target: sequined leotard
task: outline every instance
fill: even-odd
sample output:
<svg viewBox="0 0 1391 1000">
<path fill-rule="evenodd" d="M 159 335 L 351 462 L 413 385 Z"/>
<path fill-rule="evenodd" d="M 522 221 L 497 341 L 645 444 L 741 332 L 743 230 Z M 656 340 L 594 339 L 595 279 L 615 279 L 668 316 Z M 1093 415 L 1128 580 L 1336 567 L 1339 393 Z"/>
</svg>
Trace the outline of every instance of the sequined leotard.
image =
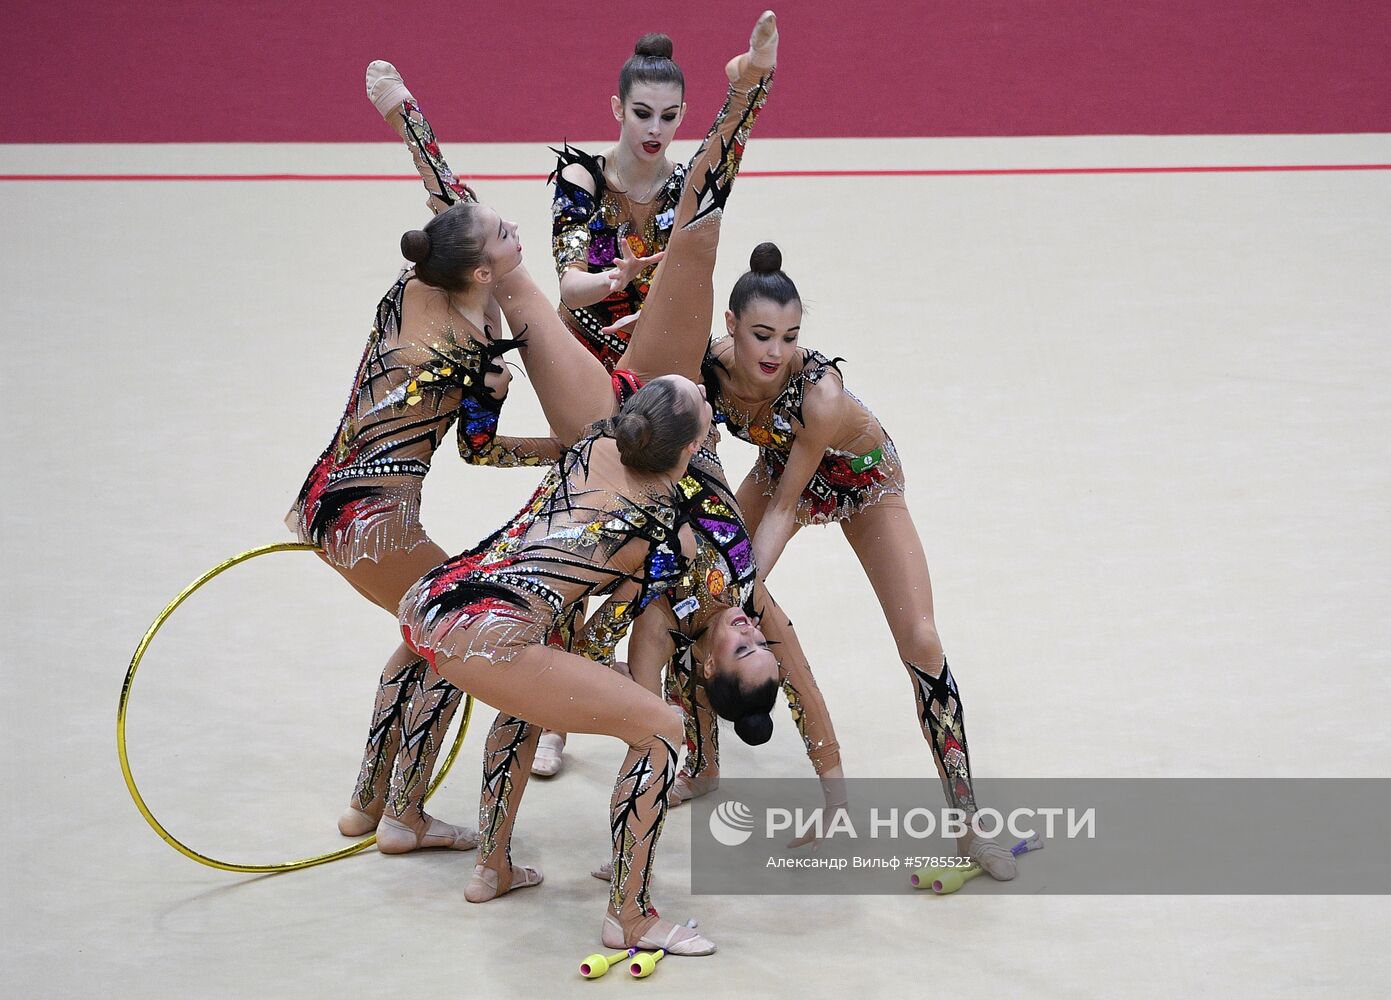
<svg viewBox="0 0 1391 1000">
<path fill-rule="evenodd" d="M 612 487 L 625 479 L 613 440 L 602 432 L 588 435 L 568 451 L 519 514 L 480 545 L 432 570 L 408 591 L 401 604 L 402 629 L 408 642 L 434 662 L 439 655 L 463 659 L 475 656 L 506 663 L 526 647 L 544 642 L 587 597 L 612 595 L 600 613 L 608 620 L 628 622 L 651 600 L 665 591 L 685 567 L 679 544 L 676 497 L 653 490 L 642 496 L 627 496 Z"/>
<path fill-rule="evenodd" d="M 713 433 L 691 459 L 686 475 L 677 482 L 675 493 L 682 522 L 692 528 L 696 551 L 684 571 L 672 577 L 664 593 L 677 622 L 676 653 L 666 674 L 667 699 L 682 708 L 686 719 L 686 762 L 682 770 L 687 779 L 698 777 L 718 761 L 718 735 L 712 712 L 693 678 L 693 644 L 716 615 L 731 607 L 742 607 L 752 618 L 773 612 L 763 623 L 770 640 L 781 643 L 782 684 L 797 729 L 817 774 L 840 765 L 839 746 L 826 705 L 791 626 L 758 578 L 751 541 L 715 448 L 718 438 Z M 603 609 L 588 621 L 573 645 L 576 653 L 611 664 L 617 643 L 641 609 L 634 605 Z"/>
<path fill-rule="evenodd" d="M 619 255 L 619 240 L 628 240 L 633 256 L 649 256 L 666 249 L 686 177 L 686 168 L 679 166 L 649 202 L 638 202 L 609 186 L 604 175 L 604 160 L 567 145 L 557 152 L 560 158 L 554 174 L 553 219 L 553 255 L 559 277 L 569 269 L 582 268 L 593 274 L 610 270 Z M 573 335 L 611 371 L 617 366 L 629 342 L 628 330 L 605 334 L 602 329 L 638 311 L 646 298 L 653 271 L 649 268 L 620 290 L 594 304 L 574 309 L 562 304 L 558 311 Z M 563 169 L 577 163 L 588 172 L 596 189 L 593 194 L 560 175 Z"/>
<path fill-rule="evenodd" d="M 457 417 L 460 454 L 474 464 L 533 465 L 544 461 L 537 441 L 510 438 L 507 450 L 494 443 L 502 401 L 492 397 L 483 380 L 508 342 L 500 342 L 460 316 L 430 331 L 427 339 L 402 336 L 402 318 L 408 287 L 416 278 L 407 267 L 379 303 L 372 330 L 336 434 L 310 472 L 285 522 L 301 541 L 318 545 L 332 565 L 349 568 L 361 559 L 378 560 L 388 551 L 406 551 L 428 540 L 418 517 L 422 483 L 434 453 Z"/>
<path fill-rule="evenodd" d="M 840 766 L 839 746 L 826 704 L 792 627 L 757 575 L 752 544 L 714 448 L 702 448 L 691 461 L 688 475 L 678 483 L 678 492 L 684 499 L 681 511 L 695 532 L 696 554 L 687 570 L 676 579 L 667 595 L 686 641 L 677 643 L 677 655 L 668 676 L 668 699 L 681 706 L 686 716 L 686 761 L 682 771 L 688 779 L 698 778 L 710 764 L 718 765 L 718 731 L 711 716 L 705 726 L 701 714 L 712 715 L 692 677 L 694 643 L 715 616 L 731 605 L 763 620 L 763 628 L 779 657 L 782 685 L 795 726 L 817 774 Z"/>
<path fill-rule="evenodd" d="M 800 349 L 799 360 L 784 389 L 771 401 L 747 410 L 727 389 L 727 381 L 720 358 L 731 348 L 727 337 L 713 343 L 704 363 L 707 391 L 715 389 L 711 399 L 717 422 L 725 424 L 734 435 L 759 447 L 759 456 L 749 475 L 769 497 L 775 494 L 800 427 L 804 427 L 803 406 L 807 390 L 832 372 L 839 378 L 838 359 L 829 359 L 815 350 Z M 875 448 L 859 453 L 829 448 L 798 500 L 795 519 L 803 525 L 839 522 L 870 506 L 887 495 L 904 493 L 903 470 L 894 443 L 865 405 L 847 389 L 842 389 L 862 413 L 862 427 L 853 428 L 856 438 L 881 440 Z"/>
</svg>

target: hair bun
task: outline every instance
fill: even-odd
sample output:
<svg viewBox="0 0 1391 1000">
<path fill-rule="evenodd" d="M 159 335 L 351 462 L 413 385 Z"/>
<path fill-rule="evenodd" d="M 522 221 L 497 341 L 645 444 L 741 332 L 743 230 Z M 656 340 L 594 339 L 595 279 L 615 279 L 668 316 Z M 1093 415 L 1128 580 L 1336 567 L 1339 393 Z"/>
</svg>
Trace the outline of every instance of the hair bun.
<svg viewBox="0 0 1391 1000">
<path fill-rule="evenodd" d="M 647 448 L 651 442 L 653 431 L 651 422 L 645 414 L 630 412 L 621 412 L 614 421 L 614 434 L 620 454 L 625 462 Z"/>
<path fill-rule="evenodd" d="M 664 33 L 649 33 L 642 36 L 634 46 L 634 55 L 658 58 L 671 59 L 674 51 L 671 38 Z"/>
<path fill-rule="evenodd" d="M 406 259 L 416 263 L 423 262 L 431 253 L 431 240 L 429 234 L 422 230 L 411 230 L 402 235 L 400 244 L 402 254 Z"/>
<path fill-rule="evenodd" d="M 769 712 L 747 714 L 737 721 L 734 726 L 737 735 L 747 744 L 756 746 L 764 744 L 771 738 L 774 727 L 773 721 Z"/>
<path fill-rule="evenodd" d="M 776 244 L 769 242 L 764 242 L 755 247 L 750 257 L 750 270 L 757 273 L 775 273 L 780 271 L 782 267 L 782 255 Z"/>
</svg>

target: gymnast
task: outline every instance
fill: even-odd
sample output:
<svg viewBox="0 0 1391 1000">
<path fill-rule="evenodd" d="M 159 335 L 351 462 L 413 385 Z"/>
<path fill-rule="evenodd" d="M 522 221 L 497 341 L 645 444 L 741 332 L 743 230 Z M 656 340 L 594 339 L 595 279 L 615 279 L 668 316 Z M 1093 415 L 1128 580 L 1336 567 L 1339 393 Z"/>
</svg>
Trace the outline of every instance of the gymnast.
<svg viewBox="0 0 1391 1000">
<path fill-rule="evenodd" d="M 594 156 L 566 144 L 559 152 L 553 197 L 553 255 L 560 283 L 560 315 L 574 335 L 611 371 L 618 366 L 629 341 L 629 329 L 618 322 L 640 310 L 649 290 L 653 267 L 670 239 L 675 210 L 686 181 L 687 169 L 667 158 L 666 151 L 685 114 L 684 75 L 672 58 L 672 41 L 666 35 L 653 33 L 642 36 L 619 73 L 618 93 L 611 98 L 611 109 L 621 128 L 618 141 Z"/>
<path fill-rule="evenodd" d="M 705 685 L 696 683 L 693 670 L 712 661 L 711 648 L 728 648 L 732 634 L 725 622 L 747 629 L 759 627 L 779 653 L 781 681 L 799 734 L 831 805 L 845 801 L 839 746 L 823 699 L 790 621 L 755 578 L 751 544 L 712 442 L 696 454 L 683 490 L 698 545 L 700 568 L 678 598 L 654 605 L 636 627 L 627 660 L 634 676 L 654 691 L 662 690 L 661 670 L 667 664 L 667 696 L 687 713 L 686 758 L 672 791 L 673 806 L 718 786 L 718 738 Z M 431 127 L 392 65 L 379 61 L 369 72 L 369 97 L 374 86 L 396 104 L 373 102 L 406 142 L 429 193 L 432 207 L 447 204 L 458 184 L 439 150 Z M 532 765 L 533 773 L 548 776 L 558 772 L 565 733 L 543 732 Z M 748 742 L 764 742 L 772 728 L 767 715 L 736 721 L 736 731 Z M 671 355 L 687 366 L 706 348 L 704 337 L 689 340 Z M 630 389 L 638 383 L 629 370 L 618 370 L 614 385 Z M 599 659 L 592 631 L 576 650 Z M 713 313 L 712 291 L 701 306 L 706 328 Z M 630 59 L 619 81 L 621 93 L 636 60 Z M 686 609 L 680 622 L 672 617 L 673 606 Z M 652 374 L 665 373 L 666 361 L 657 361 Z M 679 650 L 670 632 L 684 633 Z M 698 332 L 700 323 L 693 323 L 687 329 Z"/>
<path fill-rule="evenodd" d="M 630 338 L 629 325 L 619 322 L 639 311 L 649 289 L 653 271 L 667 244 L 687 171 L 664 155 L 685 113 L 683 72 L 672 60 L 672 42 L 666 35 L 651 33 L 640 38 L 621 70 L 611 108 L 621 128 L 618 141 L 594 156 L 566 144 L 558 153 L 553 200 L 553 253 L 560 285 L 560 316 L 577 339 L 611 371 L 617 366 Z M 429 207 L 438 212 L 457 202 L 467 191 L 445 163 L 430 125 L 392 64 L 377 61 L 368 68 L 368 95 L 381 114 L 405 141 L 427 189 Z M 534 774 L 551 777 L 561 769 L 566 733 L 545 732 L 533 763 Z M 568 628 L 577 627 L 582 614 Z"/>
<path fill-rule="evenodd" d="M 692 181 L 678 203 L 668 253 L 634 329 L 629 352 L 635 371 L 616 381 L 568 332 L 518 259 L 489 271 L 492 293 L 521 343 L 520 354 L 552 429 L 570 448 L 525 509 L 478 547 L 429 571 L 401 602 L 402 630 L 409 646 L 428 658 L 440 678 L 500 709 L 485 746 L 479 862 L 464 894 L 475 903 L 542 881 L 540 871 L 510 861 L 511 832 L 542 726 L 616 736 L 630 747 L 612 798 L 613 872 L 602 937 L 605 947 L 660 947 L 676 954 L 710 954 L 715 946 L 690 928 L 660 919 L 650 900 L 653 854 L 675 778 L 680 721 L 658 694 L 548 643 L 580 603 L 591 596 L 609 596 L 587 628 L 615 643 L 639 611 L 680 579 L 695 541 L 682 521 L 677 485 L 710 432 L 710 412 L 696 383 L 713 309 L 712 276 L 722 215 L 750 129 L 765 99 L 776 53 L 776 21 L 768 12 L 757 23 L 748 53 L 729 62 L 730 93 L 693 164 Z M 748 655 L 711 667 L 703 680 L 722 689 L 714 708 L 737 721 L 768 712 L 777 690 L 777 659 L 759 637 Z M 431 754 L 405 785 L 395 786 L 396 767 L 383 821 L 418 808 L 433 762 Z M 428 234 L 447 216 L 472 206 L 455 206 L 428 223 L 424 261 L 450 270 L 453 257 Z M 422 693 L 404 707 L 407 719 L 431 700 Z M 615 384 L 627 397 L 616 417 Z"/>
<path fill-rule="evenodd" d="M 905 502 L 903 470 L 893 442 L 867 407 L 844 387 L 838 363 L 813 350 L 798 347 L 803 307 L 795 284 L 781 269 L 781 253 L 775 245 L 763 242 L 751 254 L 750 269 L 734 285 L 725 316 L 728 335 L 711 344 L 704 376 L 718 420 L 737 436 L 759 447 L 758 459 L 737 493 L 761 572 L 768 577 L 787 543 L 802 525 L 838 522 L 874 589 L 911 680 L 922 734 L 930 745 L 949 805 L 973 816 L 976 809 L 960 693 L 944 656 L 935 621 L 931 583 L 924 549 Z M 1005 847 L 968 832 L 958 846 L 998 880 L 1014 878 L 1015 860 Z"/>
<path fill-rule="evenodd" d="M 676 770 L 676 744 L 682 724 L 662 699 L 620 675 L 546 643 L 575 605 L 590 596 L 609 596 L 599 613 L 619 617 L 627 604 L 642 607 L 658 596 L 685 567 L 674 484 L 709 431 L 710 414 L 700 389 L 687 379 L 674 376 L 653 381 L 571 448 L 521 513 L 478 547 L 432 570 L 409 591 L 402 603 L 401 624 L 408 643 L 424 654 L 442 679 L 499 709 L 485 748 L 479 862 L 464 892 L 470 902 L 483 902 L 514 889 L 540 884 L 540 870 L 511 862 L 511 836 L 540 730 L 545 725 L 618 737 L 628 745 L 611 800 L 614 876 L 601 936 L 606 947 L 662 947 L 676 954 L 709 954 L 715 947 L 692 930 L 658 918 L 649 896 L 653 859 Z M 598 394 L 576 393 L 571 405 L 592 404 L 592 412 L 601 412 L 610 398 L 605 385 Z"/>
<path fill-rule="evenodd" d="M 403 253 L 418 263 L 404 270 L 382 299 L 337 431 L 307 477 L 285 522 L 302 542 L 318 545 L 321 557 L 366 598 L 394 615 L 407 588 L 448 555 L 428 537 L 419 519 L 422 485 L 435 451 L 456 419 L 459 454 L 472 464 L 537 465 L 558 459 L 561 449 L 552 440 L 509 438 L 506 448 L 494 439 L 510 375 L 498 360 L 515 342 L 495 338 L 501 322 L 490 291 L 498 273 L 521 259 L 515 228 L 481 206 L 460 186 L 458 206 L 432 220 L 429 238 L 419 233 L 403 243 Z M 457 706 L 460 694 L 429 672 L 423 659 L 402 644 L 385 664 L 372 716 L 369 739 L 354 792 L 338 826 L 345 836 L 361 836 L 376 829 L 380 851 L 399 854 L 422 847 L 474 848 L 475 832 L 429 817 L 419 808 L 380 823 L 392 760 L 408 768 L 423 752 L 432 755 Z M 452 247 L 461 265 L 446 272 L 421 252 L 426 239 Z M 408 700 L 416 707 L 410 719 L 402 715 Z"/>
</svg>

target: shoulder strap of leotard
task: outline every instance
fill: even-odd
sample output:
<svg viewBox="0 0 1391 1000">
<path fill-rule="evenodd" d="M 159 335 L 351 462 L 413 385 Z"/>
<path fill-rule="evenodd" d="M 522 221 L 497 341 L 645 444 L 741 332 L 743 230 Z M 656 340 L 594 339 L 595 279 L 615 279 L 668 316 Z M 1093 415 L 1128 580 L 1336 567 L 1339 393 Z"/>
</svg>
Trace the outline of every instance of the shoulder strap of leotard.
<svg viewBox="0 0 1391 1000">
<path fill-rule="evenodd" d="M 557 196 L 563 194 L 578 200 L 581 196 L 586 199 L 592 199 L 596 205 L 601 201 L 607 189 L 602 160 L 598 157 L 564 143 L 561 149 L 549 148 L 558 158 L 556 167 L 548 178 L 548 183 L 555 184 Z M 579 165 L 589 174 L 595 186 L 593 195 L 563 177 L 561 172 L 570 165 Z"/>
<path fill-rule="evenodd" d="M 784 411 L 793 417 L 804 426 L 803 408 L 807 386 L 817 385 L 831 370 L 843 377 L 838 365 L 844 358 L 838 357 L 830 359 L 814 349 L 804 348 L 802 369 L 791 377 L 787 386 L 774 405 L 774 409 Z"/>
</svg>

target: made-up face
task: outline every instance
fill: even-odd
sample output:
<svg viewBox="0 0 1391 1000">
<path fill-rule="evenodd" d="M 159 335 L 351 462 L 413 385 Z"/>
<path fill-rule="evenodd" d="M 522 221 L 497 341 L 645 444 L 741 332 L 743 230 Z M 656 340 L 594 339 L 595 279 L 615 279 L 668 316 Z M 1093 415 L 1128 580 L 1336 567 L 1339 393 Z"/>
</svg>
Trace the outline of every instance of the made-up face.
<svg viewBox="0 0 1391 1000">
<path fill-rule="evenodd" d="M 708 624 L 703 643 L 706 653 L 700 672 L 707 681 L 716 674 L 735 674 L 742 690 L 750 690 L 770 681 L 777 682 L 779 669 L 777 659 L 762 632 L 757 619 L 738 607 L 731 607 L 721 612 Z"/>
<path fill-rule="evenodd" d="M 802 317 L 802 303 L 795 299 L 783 305 L 764 298 L 754 298 L 745 304 L 743 311 L 737 316 L 731 311 L 726 311 L 726 325 L 734 346 L 734 365 L 745 384 L 777 388 L 787 381 L 790 365 L 796 353 Z"/>
<path fill-rule="evenodd" d="M 613 112 L 621 127 L 620 142 L 639 162 L 652 162 L 663 158 L 685 113 L 682 88 L 674 84 L 657 84 L 637 83 L 630 88 L 626 103 L 615 96 L 611 100 Z"/>
<path fill-rule="evenodd" d="M 480 211 L 479 226 L 481 232 L 485 234 L 484 252 L 491 280 L 496 280 L 514 270 L 522 261 L 522 248 L 516 224 L 502 219 L 497 212 L 485 206 Z"/>
</svg>

